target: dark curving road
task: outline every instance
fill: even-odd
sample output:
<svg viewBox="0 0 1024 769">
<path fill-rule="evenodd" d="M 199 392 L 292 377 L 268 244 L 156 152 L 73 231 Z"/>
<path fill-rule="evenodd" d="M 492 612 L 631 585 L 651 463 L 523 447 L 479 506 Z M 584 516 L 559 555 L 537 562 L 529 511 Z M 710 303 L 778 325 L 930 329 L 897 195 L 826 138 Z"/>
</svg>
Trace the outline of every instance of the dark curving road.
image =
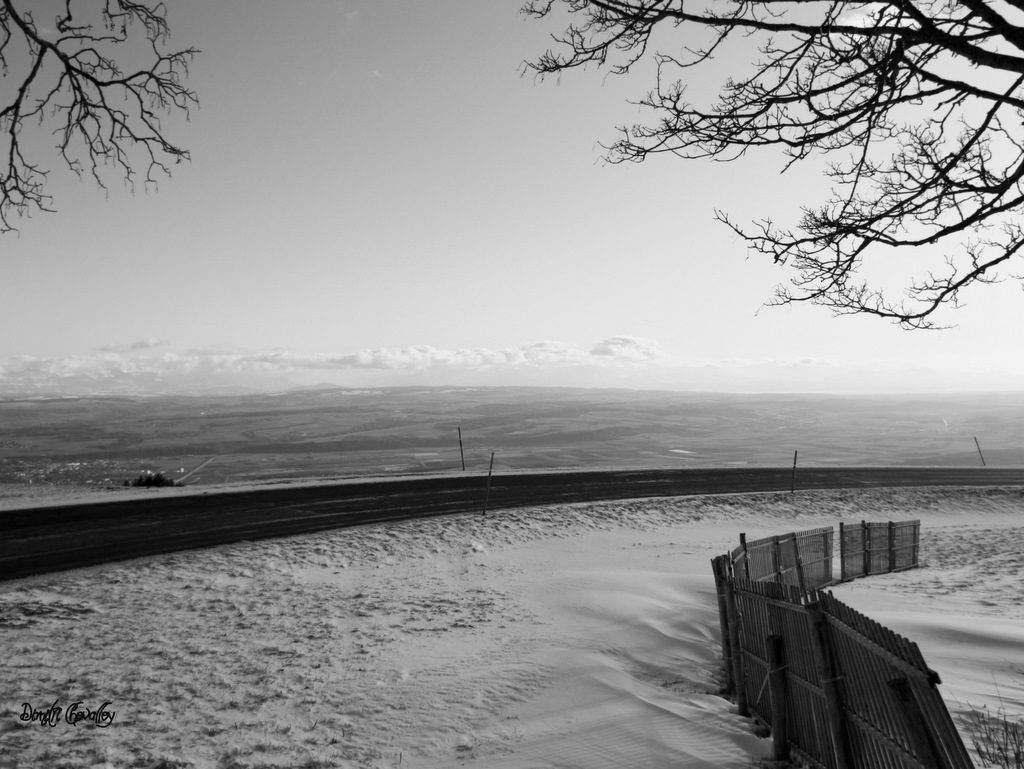
<svg viewBox="0 0 1024 769">
<path fill-rule="evenodd" d="M 486 478 L 458 476 L 359 481 L 330 485 L 128 500 L 10 511 L 0 515 L 0 581 L 136 557 L 249 540 L 285 536 L 377 522 L 482 510 Z M 668 496 L 790 490 L 791 470 L 774 468 L 596 471 L 525 473 L 496 477 L 492 480 L 488 510 L 542 504 Z M 915 486 L 981 486 L 1024 485 L 1024 469 L 976 468 L 902 468 L 800 468 L 797 475 L 797 489 Z"/>
</svg>

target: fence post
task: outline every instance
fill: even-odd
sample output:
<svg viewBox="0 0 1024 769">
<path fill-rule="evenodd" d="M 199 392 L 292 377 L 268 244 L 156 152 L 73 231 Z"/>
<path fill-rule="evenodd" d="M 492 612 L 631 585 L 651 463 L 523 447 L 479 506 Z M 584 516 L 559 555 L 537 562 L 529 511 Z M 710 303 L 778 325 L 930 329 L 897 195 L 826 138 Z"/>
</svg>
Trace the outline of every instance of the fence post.
<svg viewBox="0 0 1024 769">
<path fill-rule="evenodd" d="M 888 525 L 888 572 L 892 572 L 895 568 L 896 564 L 895 537 L 895 523 L 889 520 Z"/>
<path fill-rule="evenodd" d="M 796 551 L 795 556 L 798 585 L 802 595 L 806 595 L 807 589 L 801 555 Z"/>
<path fill-rule="evenodd" d="M 799 542 L 796 532 L 793 532 L 789 535 L 792 541 L 792 551 L 794 560 L 794 564 L 797 574 L 797 582 L 803 592 L 806 588 L 803 569 L 802 558 Z"/>
<path fill-rule="evenodd" d="M 913 565 L 917 566 L 921 565 L 921 520 L 913 524 Z"/>
<path fill-rule="evenodd" d="M 733 679 L 738 715 L 745 717 L 749 716 L 749 708 L 747 699 L 745 675 L 742 656 L 743 652 L 740 636 L 740 618 L 736 604 L 735 587 L 731 580 L 726 582 L 726 597 L 729 626 L 729 634 L 732 651 Z"/>
<path fill-rule="evenodd" d="M 824 615 L 817 601 L 807 605 L 806 609 L 811 627 L 810 636 L 819 680 L 824 696 L 832 744 L 836 760 L 836 769 L 855 769 L 850 753 L 839 691 L 832 650 L 827 638 Z"/>
<path fill-rule="evenodd" d="M 493 468 L 494 456 L 495 452 L 491 452 L 490 464 L 487 479 L 487 483 L 482 515 L 486 516 L 489 498 L 491 484 L 491 480 Z"/>
<path fill-rule="evenodd" d="M 839 582 L 841 583 L 846 581 L 845 547 L 845 527 L 843 522 L 839 522 L 839 542 L 840 564 L 840 575 Z"/>
<path fill-rule="evenodd" d="M 731 695 L 734 687 L 732 663 L 732 651 L 728 620 L 728 612 L 726 600 L 726 582 L 730 579 L 725 565 L 729 556 L 720 556 L 712 560 L 712 564 L 715 580 L 721 632 L 723 660 L 726 679 L 724 688 L 727 695 Z"/>
<path fill-rule="evenodd" d="M 908 728 L 908 732 L 916 757 L 926 766 L 941 769 L 946 765 L 938 760 L 938 753 L 927 727 L 924 715 L 906 677 L 901 677 L 888 681 L 888 685 L 894 691 L 906 717 Z"/>
<path fill-rule="evenodd" d="M 783 579 L 780 552 L 780 544 L 778 534 L 773 537 L 772 549 L 773 565 L 773 569 L 775 573 L 775 582 L 782 585 Z"/>
<path fill-rule="evenodd" d="M 461 431 L 461 427 L 458 427 L 458 435 L 460 450 L 460 454 L 462 469 L 463 472 L 465 472 L 465 464 L 463 444 L 462 436 Z"/>
<path fill-rule="evenodd" d="M 826 543 L 827 545 L 827 551 L 828 579 L 826 584 L 830 585 L 835 583 L 834 557 L 835 553 L 834 530 L 830 528 L 828 532 L 822 534 L 823 544 L 823 550 Z"/>
<path fill-rule="evenodd" d="M 871 531 L 866 521 L 862 521 L 863 565 L 863 577 L 871 574 Z"/>
<path fill-rule="evenodd" d="M 767 647 L 771 701 L 772 761 L 789 761 L 786 689 L 786 669 L 783 636 L 771 635 L 767 637 Z"/>
<path fill-rule="evenodd" d="M 750 580 L 749 553 L 747 547 L 746 537 L 745 533 L 740 533 L 739 537 L 740 539 L 740 544 L 743 552 L 744 560 L 744 575 L 747 580 Z"/>
</svg>

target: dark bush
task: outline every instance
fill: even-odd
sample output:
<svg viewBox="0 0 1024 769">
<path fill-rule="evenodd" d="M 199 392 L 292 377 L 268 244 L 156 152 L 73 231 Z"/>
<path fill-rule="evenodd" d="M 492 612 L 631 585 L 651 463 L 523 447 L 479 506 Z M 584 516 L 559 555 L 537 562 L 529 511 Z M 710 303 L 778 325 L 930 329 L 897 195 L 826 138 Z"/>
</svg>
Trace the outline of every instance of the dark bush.
<svg viewBox="0 0 1024 769">
<path fill-rule="evenodd" d="M 152 473 L 145 473 L 140 475 L 129 484 L 134 487 L 154 487 L 175 486 L 174 480 L 165 477 L 162 473 L 150 474 Z"/>
</svg>

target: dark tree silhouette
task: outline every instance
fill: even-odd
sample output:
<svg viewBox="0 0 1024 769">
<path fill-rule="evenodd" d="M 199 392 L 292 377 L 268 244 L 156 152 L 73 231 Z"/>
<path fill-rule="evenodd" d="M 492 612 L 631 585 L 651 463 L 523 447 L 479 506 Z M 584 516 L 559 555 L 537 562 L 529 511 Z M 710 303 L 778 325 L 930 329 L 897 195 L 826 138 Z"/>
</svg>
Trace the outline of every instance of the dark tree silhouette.
<svg viewBox="0 0 1024 769">
<path fill-rule="evenodd" d="M 198 102 L 195 94 L 182 84 L 196 50 L 191 48 L 171 53 L 162 51 L 169 32 L 163 4 L 151 5 L 130 0 L 19 0 L 0 0 L 0 66 L 4 86 L 0 96 L 0 233 L 13 229 L 12 216 L 52 210 L 52 197 L 46 193 L 48 170 L 39 156 L 55 148 L 62 161 L 79 176 L 89 175 L 104 189 L 106 176 L 117 175 L 133 188 L 138 178 L 147 186 L 169 172 L 168 163 L 190 158 L 188 151 L 169 142 L 161 126 L 161 115 L 177 111 L 185 113 Z"/>
<path fill-rule="evenodd" d="M 176 486 L 174 480 L 166 477 L 161 473 L 151 474 L 153 473 L 143 473 L 131 481 L 130 486 L 135 487 L 157 487 Z M 125 480 L 124 485 L 129 487 L 129 482 Z"/>
<path fill-rule="evenodd" d="M 826 157 L 834 195 L 822 205 L 807 207 L 795 229 L 780 228 L 768 220 L 741 227 L 720 210 L 714 214 L 756 250 L 791 268 L 789 285 L 780 286 L 770 304 L 809 302 L 826 306 L 838 314 L 865 313 L 891 319 L 906 328 L 934 327 L 933 313 L 943 305 L 957 306 L 964 287 L 995 281 L 1024 247 L 1024 231 L 1019 220 L 1024 193 L 1024 0 L 882 0 L 878 2 L 791 0 L 530 0 L 522 12 L 541 19 L 568 12 L 569 25 L 552 49 L 526 65 L 543 77 L 591 64 L 624 74 L 646 59 L 656 66 L 655 87 L 639 102 L 657 115 L 649 124 L 620 128 L 620 138 L 607 148 L 611 162 L 641 161 L 654 154 L 733 161 L 754 147 L 775 145 L 789 154 L 785 167 L 815 155 Z M 863 268 L 870 261 L 893 259 L 918 246 L 937 263 L 902 287 L 904 293 L 892 298 L 891 287 L 866 281 Z M 695 107 L 686 100 L 685 81 L 710 74 L 712 58 L 754 60 L 743 76 L 722 82 L 716 104 Z"/>
</svg>

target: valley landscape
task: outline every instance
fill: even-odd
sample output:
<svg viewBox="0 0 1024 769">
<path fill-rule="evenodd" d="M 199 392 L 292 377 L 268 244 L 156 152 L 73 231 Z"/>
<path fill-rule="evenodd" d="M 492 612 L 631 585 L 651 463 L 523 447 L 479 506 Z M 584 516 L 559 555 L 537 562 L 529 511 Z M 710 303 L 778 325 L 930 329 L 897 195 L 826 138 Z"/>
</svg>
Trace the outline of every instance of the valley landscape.
<svg viewBox="0 0 1024 769">
<path fill-rule="evenodd" d="M 735 395 L 654 391 L 516 387 L 351 389 L 327 387 L 268 394 L 44 397 L 10 395 L 0 399 L 0 495 L 28 487 L 116 488 L 143 472 L 161 472 L 173 480 L 196 486 L 276 480 L 380 476 L 461 471 L 463 454 L 468 472 L 487 472 L 493 450 L 495 471 L 753 466 L 789 467 L 797 450 L 800 466 L 980 466 L 976 437 L 988 466 L 1024 466 L 1024 399 L 1015 393 L 926 396 Z"/>
</svg>

